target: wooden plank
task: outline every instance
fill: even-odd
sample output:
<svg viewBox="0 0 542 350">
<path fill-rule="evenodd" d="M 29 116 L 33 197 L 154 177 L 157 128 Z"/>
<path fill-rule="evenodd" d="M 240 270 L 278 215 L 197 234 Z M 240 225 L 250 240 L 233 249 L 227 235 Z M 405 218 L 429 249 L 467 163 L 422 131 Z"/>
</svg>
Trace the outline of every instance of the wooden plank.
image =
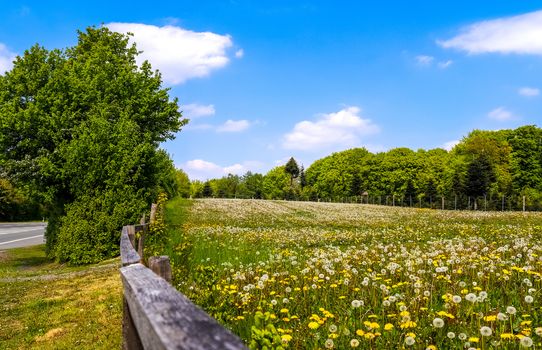
<svg viewBox="0 0 542 350">
<path fill-rule="evenodd" d="M 143 350 L 143 346 L 140 339 L 135 326 L 133 322 L 127 302 L 125 297 L 123 297 L 123 309 L 122 332 L 122 350 Z"/>
<path fill-rule="evenodd" d="M 224 328 L 202 310 L 189 301 L 186 297 L 177 291 L 163 279 L 158 277 L 149 269 L 140 264 L 134 264 L 120 269 L 125 295 L 133 320 L 145 349 L 173 349 L 196 350 L 217 350 L 221 349 L 232 350 L 247 349 L 240 339 Z"/>
<path fill-rule="evenodd" d="M 128 227 L 124 226 L 121 233 L 120 249 L 121 261 L 122 266 L 126 266 L 131 264 L 140 263 L 140 257 L 137 252 L 136 252 L 128 235 Z"/>
</svg>

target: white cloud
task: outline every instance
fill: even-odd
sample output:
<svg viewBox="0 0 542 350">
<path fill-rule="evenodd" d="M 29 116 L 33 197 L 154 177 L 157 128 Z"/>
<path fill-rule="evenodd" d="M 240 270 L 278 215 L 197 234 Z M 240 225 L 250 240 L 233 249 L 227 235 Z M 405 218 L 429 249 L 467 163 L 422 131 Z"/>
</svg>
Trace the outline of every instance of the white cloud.
<svg viewBox="0 0 542 350">
<path fill-rule="evenodd" d="M 138 64 L 147 59 L 155 69 L 159 69 L 165 82 L 172 85 L 181 84 L 189 79 L 208 76 L 213 70 L 221 68 L 228 64 L 229 59 L 225 51 L 233 45 L 230 35 L 221 35 L 210 32 L 195 32 L 171 25 L 161 27 L 137 23 L 110 23 L 106 26 L 113 31 L 124 33 L 130 32 L 134 35 L 130 40 L 136 42 L 138 49 L 144 52 L 138 56 Z"/>
<path fill-rule="evenodd" d="M 191 179 L 204 180 L 214 178 L 219 178 L 229 174 L 242 175 L 248 171 L 257 172 L 262 170 L 263 164 L 257 161 L 246 161 L 241 163 L 237 163 L 227 166 L 221 166 L 212 162 L 198 159 L 188 161 L 179 167 L 185 170 Z"/>
<path fill-rule="evenodd" d="M 463 28 L 460 34 L 448 40 L 441 40 L 436 42 L 441 46 L 445 48 L 452 48 L 462 50 L 471 54 L 490 53 L 506 53 L 542 55 L 542 10 L 520 15 L 479 22 Z"/>
<path fill-rule="evenodd" d="M 200 117 L 210 116 L 214 115 L 216 111 L 215 110 L 214 105 L 202 105 L 194 103 L 190 104 L 189 104 L 181 106 L 181 108 L 183 112 L 183 117 L 189 118 L 190 119 L 194 119 Z"/>
<path fill-rule="evenodd" d="M 227 120 L 225 123 L 220 126 L 217 127 L 217 132 L 240 132 L 245 130 L 249 128 L 250 126 L 250 122 L 246 120 Z"/>
<path fill-rule="evenodd" d="M 283 147 L 287 149 L 308 150 L 313 150 L 324 149 L 337 146 L 345 147 L 358 145 L 360 141 L 359 136 L 373 134 L 379 132 L 379 127 L 370 120 L 361 118 L 359 115 L 361 111 L 359 107 L 353 106 L 347 107 L 335 113 L 323 114 L 315 121 L 302 121 L 296 124 L 291 132 L 285 135 L 283 141 Z"/>
<path fill-rule="evenodd" d="M 456 145 L 460 143 L 460 140 L 453 140 L 451 141 L 445 142 L 442 146 L 442 148 L 448 151 L 451 151 Z"/>
<path fill-rule="evenodd" d="M 242 49 L 240 49 L 235 52 L 235 57 L 238 58 L 242 58 L 244 55 L 244 50 Z"/>
<path fill-rule="evenodd" d="M 425 55 L 419 55 L 415 57 L 415 58 L 418 64 L 425 66 L 429 65 L 434 61 L 434 57 Z"/>
<path fill-rule="evenodd" d="M 540 90 L 538 88 L 524 87 L 523 87 L 518 90 L 518 93 L 523 96 L 530 97 L 538 96 L 540 94 Z"/>
<path fill-rule="evenodd" d="M 7 71 L 11 70 L 14 61 L 16 57 L 16 54 L 10 51 L 4 44 L 0 43 L 0 75 L 2 75 Z"/>
<path fill-rule="evenodd" d="M 446 61 L 442 61 L 438 63 L 438 67 L 442 69 L 446 69 L 447 68 L 453 64 L 453 61 L 452 60 L 448 60 Z"/>
<path fill-rule="evenodd" d="M 506 121 L 511 119 L 514 118 L 514 115 L 504 107 L 499 107 L 489 112 L 488 115 L 489 118 L 492 119 L 499 121 Z"/>
</svg>

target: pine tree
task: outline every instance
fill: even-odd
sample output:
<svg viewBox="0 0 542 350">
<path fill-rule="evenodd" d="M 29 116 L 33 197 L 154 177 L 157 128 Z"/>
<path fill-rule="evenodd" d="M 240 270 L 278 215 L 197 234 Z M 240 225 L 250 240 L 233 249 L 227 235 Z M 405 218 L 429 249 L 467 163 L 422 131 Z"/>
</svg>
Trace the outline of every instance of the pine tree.
<svg viewBox="0 0 542 350">
<path fill-rule="evenodd" d="M 290 176 L 290 186 L 293 186 L 293 179 L 298 177 L 300 173 L 300 170 L 297 163 L 293 157 L 291 157 L 285 166 L 285 172 L 289 174 Z"/>
</svg>

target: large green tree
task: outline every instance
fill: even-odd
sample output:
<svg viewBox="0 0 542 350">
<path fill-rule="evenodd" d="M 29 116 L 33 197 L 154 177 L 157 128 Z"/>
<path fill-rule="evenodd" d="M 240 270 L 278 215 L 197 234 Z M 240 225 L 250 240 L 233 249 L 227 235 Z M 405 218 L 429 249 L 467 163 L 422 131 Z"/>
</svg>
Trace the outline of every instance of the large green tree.
<svg viewBox="0 0 542 350">
<path fill-rule="evenodd" d="M 134 221 L 161 190 L 171 191 L 172 178 L 175 174 L 168 155 L 159 149 L 160 143 L 173 137 L 187 121 L 181 117 L 176 99 L 170 99 L 167 89 L 163 88 L 160 74 L 146 61 L 140 66 L 136 65 L 137 48 L 129 43 L 128 36 L 113 32 L 104 27 L 98 28 L 91 27 L 84 32 L 79 32 L 77 45 L 63 50 L 48 50 L 36 44 L 15 60 L 13 69 L 0 78 L 0 163 L 11 178 L 26 184 L 49 205 L 51 214 L 46 234 L 49 256 L 75 263 L 88 263 L 118 254 L 119 229 L 124 224 Z"/>
</svg>

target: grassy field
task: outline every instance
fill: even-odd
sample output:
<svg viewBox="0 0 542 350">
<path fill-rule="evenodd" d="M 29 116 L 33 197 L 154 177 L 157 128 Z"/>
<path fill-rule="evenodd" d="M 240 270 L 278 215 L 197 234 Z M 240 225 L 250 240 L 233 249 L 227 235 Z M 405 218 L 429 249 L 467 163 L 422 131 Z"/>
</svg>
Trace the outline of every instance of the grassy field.
<svg viewBox="0 0 542 350">
<path fill-rule="evenodd" d="M 96 265 L 81 267 L 70 267 L 51 262 L 45 258 L 44 245 L 13 249 L 0 252 L 0 349 L 119 349 L 121 340 L 122 300 L 120 276 L 118 271 L 119 263 L 118 259 L 106 261 Z"/>
<path fill-rule="evenodd" d="M 436 349 L 513 349 L 523 347 L 542 348 L 541 274 L 542 270 L 542 213 L 513 213 L 461 212 L 397 208 L 365 205 L 249 200 L 209 200 L 170 201 L 166 208 L 167 229 L 159 234 L 169 238 L 164 247 L 173 260 L 175 286 L 242 338 L 253 348 L 287 348 Z"/>
</svg>

